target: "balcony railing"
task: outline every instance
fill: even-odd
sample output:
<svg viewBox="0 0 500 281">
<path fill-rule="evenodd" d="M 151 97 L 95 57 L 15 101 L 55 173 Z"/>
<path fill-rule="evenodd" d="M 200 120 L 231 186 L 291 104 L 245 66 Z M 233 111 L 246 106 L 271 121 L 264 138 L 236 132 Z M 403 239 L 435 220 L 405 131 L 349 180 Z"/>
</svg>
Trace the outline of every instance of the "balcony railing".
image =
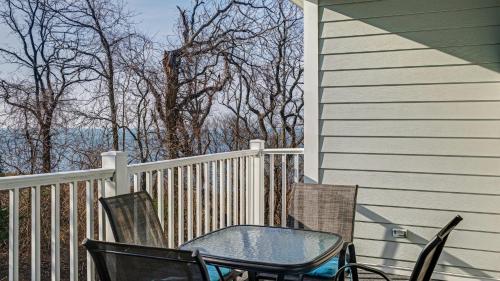
<svg viewBox="0 0 500 281">
<path fill-rule="evenodd" d="M 291 184 L 301 180 L 303 149 L 265 149 L 263 141 L 255 140 L 250 143 L 250 149 L 246 150 L 137 164 L 127 165 L 127 154 L 123 152 L 107 152 L 102 154 L 102 168 L 98 169 L 35 175 L 6 177 L 0 178 L 0 192 L 9 192 L 9 241 L 8 245 L 9 257 L 8 281 L 19 281 L 20 196 L 20 192 L 29 192 L 31 248 L 30 255 L 31 281 L 41 281 L 42 272 L 40 246 L 48 241 L 41 241 L 41 225 L 50 223 L 50 274 L 44 271 L 42 276 L 50 276 L 52 281 L 61 280 L 61 214 L 69 216 L 69 272 L 64 272 L 69 280 L 76 281 L 79 277 L 79 247 L 81 242 L 78 238 L 79 228 L 85 227 L 85 237 L 103 240 L 112 240 L 111 233 L 102 209 L 96 201 L 98 197 L 115 195 L 145 189 L 154 199 L 160 221 L 166 232 L 169 246 L 175 247 L 187 240 L 222 227 L 237 224 L 286 224 L 287 193 Z M 45 217 L 41 218 L 41 191 L 48 193 L 50 188 L 50 220 Z M 94 280 L 95 274 L 90 256 L 86 257 L 86 280 Z M 61 190 L 69 194 L 68 206 L 61 206 Z M 85 215 L 85 226 L 79 224 L 79 217 Z M 79 193 L 86 197 L 79 199 Z"/>
</svg>

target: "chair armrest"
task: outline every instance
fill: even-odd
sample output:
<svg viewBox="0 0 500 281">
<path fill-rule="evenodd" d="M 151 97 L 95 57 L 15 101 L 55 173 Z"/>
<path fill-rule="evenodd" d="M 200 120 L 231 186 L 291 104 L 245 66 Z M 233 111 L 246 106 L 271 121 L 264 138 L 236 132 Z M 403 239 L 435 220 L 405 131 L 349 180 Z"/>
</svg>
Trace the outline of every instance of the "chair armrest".
<svg viewBox="0 0 500 281">
<path fill-rule="evenodd" d="M 354 264 L 356 264 L 357 263 L 355 247 L 353 243 L 352 242 L 348 242 L 350 243 L 347 243 L 347 253 L 346 258 L 348 259 L 347 263 Z M 359 281 L 359 278 L 357 270 L 355 267 L 351 267 L 353 268 L 350 268 L 351 277 L 351 281 Z"/>
<path fill-rule="evenodd" d="M 357 263 L 355 247 L 353 243 L 351 242 L 347 242 L 346 245 L 347 252 L 346 254 L 346 258 L 348 261 L 348 263 Z"/>
<path fill-rule="evenodd" d="M 349 263 L 339 268 L 339 269 L 333 280 L 334 281 L 338 281 L 338 279 L 340 274 L 339 273 L 349 268 L 356 268 L 362 269 L 369 272 L 377 274 L 384 278 L 387 281 L 392 281 L 384 272 L 375 268 L 370 267 L 362 264 L 354 263 Z"/>
</svg>

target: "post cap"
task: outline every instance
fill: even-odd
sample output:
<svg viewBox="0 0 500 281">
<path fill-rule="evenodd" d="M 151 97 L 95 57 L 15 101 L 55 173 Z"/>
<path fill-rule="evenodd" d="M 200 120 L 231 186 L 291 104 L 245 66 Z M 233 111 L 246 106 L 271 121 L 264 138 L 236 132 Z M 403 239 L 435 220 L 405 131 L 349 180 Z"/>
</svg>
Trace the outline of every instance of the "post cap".
<svg viewBox="0 0 500 281">
<path fill-rule="evenodd" d="M 128 157 L 128 152 L 124 151 L 109 151 L 101 153 L 101 156 L 106 156 L 123 157 Z"/>
<path fill-rule="evenodd" d="M 250 149 L 255 150 L 260 150 L 265 148 L 265 141 L 263 140 L 257 139 L 253 139 L 255 140 L 250 140 Z"/>
</svg>

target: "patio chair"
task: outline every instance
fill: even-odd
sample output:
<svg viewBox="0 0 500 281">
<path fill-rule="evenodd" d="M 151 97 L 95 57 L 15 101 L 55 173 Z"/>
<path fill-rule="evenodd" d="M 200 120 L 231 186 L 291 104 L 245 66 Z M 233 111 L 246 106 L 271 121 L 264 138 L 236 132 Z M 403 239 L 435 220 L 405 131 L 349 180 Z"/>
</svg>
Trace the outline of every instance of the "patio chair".
<svg viewBox="0 0 500 281">
<path fill-rule="evenodd" d="M 194 252 L 134 245 L 96 241 L 87 239 L 82 243 L 92 257 L 95 264 L 97 273 L 101 281 L 141 281 L 164 280 L 210 281 L 206 266 L 202 258 L 198 252 Z"/>
<path fill-rule="evenodd" d="M 112 197 L 98 198 L 107 215 L 116 242 L 145 246 L 163 248 L 168 248 L 167 240 L 155 210 L 151 196 L 145 190 L 133 193 L 129 193 Z M 211 281 L 216 281 L 221 280 L 219 276 L 223 276 L 223 281 L 231 280 L 238 276 L 239 272 L 226 268 L 207 265 L 207 268 Z"/>
<path fill-rule="evenodd" d="M 457 215 L 434 236 L 423 249 L 418 258 L 411 275 L 409 281 L 427 281 L 431 280 L 432 275 L 439 258 L 451 231 L 463 220 L 461 216 Z M 384 279 L 388 281 L 392 280 L 382 271 L 375 268 L 360 264 L 354 263 L 349 263 L 338 269 L 339 271 L 333 280 L 336 281 L 341 277 L 339 273 L 343 271 L 343 270 L 357 268 L 379 275 Z"/>
<path fill-rule="evenodd" d="M 354 218 L 356 210 L 357 186 L 335 185 L 305 184 L 295 184 L 292 189 L 291 200 L 287 218 L 287 227 L 329 232 L 341 235 L 345 243 L 344 247 L 339 256 L 333 258 L 317 268 L 303 275 L 299 276 L 299 280 L 317 280 L 332 279 L 337 272 L 338 268 L 342 267 L 345 263 L 346 255 L 346 250 L 348 253 L 347 259 L 352 263 L 356 262 L 354 245 L 353 247 Z M 357 272 L 355 268 L 350 274 L 353 281 L 358 281 Z M 271 277 L 267 274 L 260 274 L 259 279 L 267 279 Z M 298 277 L 286 276 L 285 279 L 290 280 L 296 280 Z"/>
</svg>

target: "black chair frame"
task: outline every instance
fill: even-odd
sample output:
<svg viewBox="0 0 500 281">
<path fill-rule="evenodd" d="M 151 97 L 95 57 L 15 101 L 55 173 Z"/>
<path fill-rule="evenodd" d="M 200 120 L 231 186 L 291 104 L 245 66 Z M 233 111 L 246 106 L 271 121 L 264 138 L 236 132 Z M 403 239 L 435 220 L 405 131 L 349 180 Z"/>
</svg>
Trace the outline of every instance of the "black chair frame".
<svg viewBox="0 0 500 281">
<path fill-rule="evenodd" d="M 202 281 L 210 281 L 206 265 L 202 257 L 198 251 L 189 252 L 189 251 L 151 247 L 136 245 L 132 245 L 120 243 L 98 241 L 89 239 L 85 239 L 82 244 L 85 247 L 92 257 L 95 264 L 97 273 L 101 281 L 115 281 L 110 278 L 106 265 L 98 255 L 100 253 L 110 253 L 123 256 L 137 257 L 147 259 L 161 260 L 172 263 L 188 263 L 197 264 L 201 273 Z M 190 253 L 192 260 L 182 260 L 159 256 L 160 255 L 155 255 L 141 254 L 130 252 L 130 249 L 143 251 L 147 252 L 153 250 L 158 253 L 158 251 L 163 252 L 169 252 Z M 106 245 L 117 247 L 123 247 L 124 250 L 112 250 L 114 251 L 99 249 L 100 246 L 104 246 Z"/>
<path fill-rule="evenodd" d="M 113 217 L 112 212 L 106 200 L 107 198 L 100 197 L 99 200 L 109 220 L 110 226 L 113 233 L 113 236 L 117 242 L 123 243 L 126 241 L 120 241 L 120 237 L 117 224 Z M 123 194 L 112 197 L 113 198 L 125 197 L 140 194 L 146 195 L 146 200 L 149 200 L 148 204 L 153 205 L 153 200 L 151 196 L 148 192 L 143 190 L 136 192 Z M 219 266 L 214 266 L 216 269 L 219 276 L 220 280 L 224 281 L 231 280 L 235 279 L 240 273 L 234 272 L 225 278 L 224 277 L 221 270 L 220 270 Z M 163 233 L 163 229 L 160 229 L 162 234 L 161 241 L 162 241 L 161 246 L 167 248 L 167 244 L 165 234 Z M 161 225 L 159 220 L 156 214 L 153 218 L 156 225 Z"/>
<path fill-rule="evenodd" d="M 457 215 L 437 233 L 435 237 L 424 247 L 417 260 L 411 275 L 409 281 L 415 281 L 420 280 L 427 281 L 431 280 L 432 275 L 450 233 L 463 219 L 461 216 Z M 343 271 L 347 270 L 360 269 L 379 275 L 387 281 L 391 281 L 388 275 L 382 271 L 378 269 L 354 262 L 349 262 L 349 263 L 339 268 L 338 272 L 334 278 L 334 281 L 343 280 Z M 423 277 L 419 274 L 424 274 Z"/>
</svg>

